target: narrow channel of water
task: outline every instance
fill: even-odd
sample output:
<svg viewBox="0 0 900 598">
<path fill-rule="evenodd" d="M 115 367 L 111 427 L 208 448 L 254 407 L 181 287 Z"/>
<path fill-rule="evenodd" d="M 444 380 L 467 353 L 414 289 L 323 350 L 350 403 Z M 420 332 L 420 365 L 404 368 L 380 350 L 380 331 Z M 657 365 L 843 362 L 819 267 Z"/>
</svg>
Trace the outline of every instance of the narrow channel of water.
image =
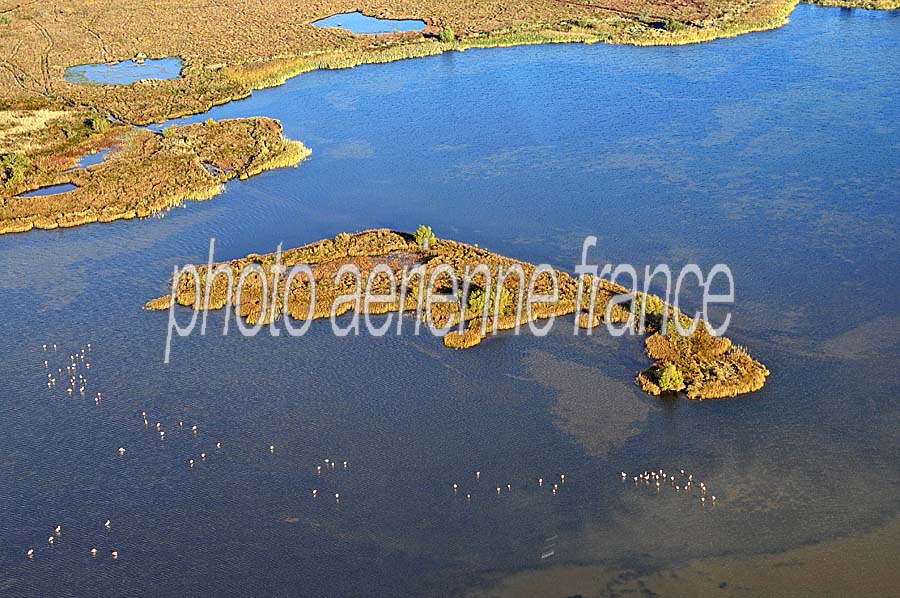
<svg viewBox="0 0 900 598">
<path fill-rule="evenodd" d="M 32 197 L 56 195 L 72 191 L 78 188 L 78 187 L 72 184 L 67 183 L 63 184 L 53 185 L 44 187 L 24 193 L 18 196 L 23 198 Z"/>
</svg>

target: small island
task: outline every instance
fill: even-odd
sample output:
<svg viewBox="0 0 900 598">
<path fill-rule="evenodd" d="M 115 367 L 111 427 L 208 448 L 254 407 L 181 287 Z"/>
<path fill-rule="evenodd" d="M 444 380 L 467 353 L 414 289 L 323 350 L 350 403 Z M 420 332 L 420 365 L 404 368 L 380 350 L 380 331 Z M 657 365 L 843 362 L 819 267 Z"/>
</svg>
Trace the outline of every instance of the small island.
<svg viewBox="0 0 900 598">
<path fill-rule="evenodd" d="M 277 120 L 259 117 L 168 127 L 157 133 L 151 130 L 124 127 L 87 112 L 75 113 L 49 111 L 33 121 L 19 119 L 5 137 L 26 150 L 0 157 L 0 234 L 65 227 L 161 214 L 184 201 L 208 199 L 221 192 L 226 181 L 235 178 L 246 178 L 268 169 L 296 165 L 311 153 L 300 143 L 284 138 L 281 124 Z M 78 166 L 79 158 L 106 149 L 103 162 L 84 168 Z M 33 195 L 28 192 L 66 184 L 70 191 L 49 195 Z"/>
<path fill-rule="evenodd" d="M 636 383 L 653 396 L 683 392 L 690 400 L 732 397 L 762 389 L 770 372 L 746 351 L 726 338 L 712 336 L 702 322 L 690 336 L 681 336 L 673 324 L 662 330 L 662 321 L 678 318 L 687 325 L 691 320 L 658 297 L 638 292 L 634 301 L 620 301 L 630 291 L 603 278 L 575 277 L 558 270 L 540 271 L 536 265 L 499 255 L 473 245 L 436 238 L 428 227 L 421 227 L 415 235 L 382 229 L 338 236 L 277 254 L 251 255 L 241 259 L 195 267 L 196 277 L 182 272 L 172 283 L 172 293 L 153 299 L 144 306 L 149 310 L 174 310 L 177 305 L 199 309 L 230 309 L 250 325 L 269 324 L 284 316 L 298 321 L 327 318 L 354 310 L 366 314 L 404 313 L 430 319 L 433 326 L 448 329 L 442 340 L 447 347 L 462 349 L 474 347 L 496 331 L 514 329 L 530 322 L 575 314 L 580 329 L 595 328 L 606 322 L 627 323 L 632 311 L 645 314 L 646 353 L 653 363 L 637 376 Z M 429 305 L 429 314 L 422 313 L 422 288 L 417 280 L 402 294 L 391 296 L 394 282 L 402 280 L 416 267 L 421 265 L 422 280 L 435 280 L 431 288 L 443 301 Z M 522 289 L 533 280 L 534 297 L 548 297 L 556 290 L 556 300 L 522 307 Z M 469 287 L 455 288 L 447 272 L 472 273 Z M 309 266 L 308 274 L 282 279 L 283 270 L 304 264 Z M 348 264 L 362 275 L 360 279 L 337 274 Z M 359 292 L 364 285 L 367 301 L 340 300 Z M 234 280 L 248 273 L 238 292 Z M 503 277 L 503 273 L 518 270 L 522 275 Z M 235 273 L 231 279 L 220 272 L 224 269 Z M 369 296 L 384 299 L 368 302 Z"/>
</svg>

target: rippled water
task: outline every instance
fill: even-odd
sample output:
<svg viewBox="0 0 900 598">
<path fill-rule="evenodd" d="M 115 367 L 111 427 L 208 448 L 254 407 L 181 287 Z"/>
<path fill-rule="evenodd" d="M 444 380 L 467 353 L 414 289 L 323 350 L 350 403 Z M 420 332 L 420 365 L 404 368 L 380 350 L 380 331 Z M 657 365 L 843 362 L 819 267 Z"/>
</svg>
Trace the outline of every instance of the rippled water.
<svg viewBox="0 0 900 598">
<path fill-rule="evenodd" d="M 895 14 L 800 7 L 784 29 L 689 47 L 541 46 L 475 51 L 303 76 L 188 121 L 262 114 L 281 119 L 289 136 L 305 142 L 315 154 L 300 166 L 232 183 L 222 197 L 176 209 L 163 218 L 0 237 L 3 337 L 0 455 L 0 589 L 19 595 L 65 594 L 377 595 L 462 594 L 516 579 L 533 589 L 548 575 L 560 596 L 602 589 L 566 574 L 591 565 L 619 572 L 619 581 L 680 567 L 689 559 L 728 555 L 723 583 L 755 557 L 878 527 L 898 514 L 898 296 L 900 21 Z M 299 245 L 344 231 L 386 226 L 408 231 L 425 222 L 439 234 L 527 260 L 573 268 L 586 233 L 600 237 L 599 259 L 642 264 L 728 263 L 736 277 L 737 301 L 730 335 L 770 367 L 773 376 L 761 393 L 727 401 L 664 401 L 644 396 L 631 382 L 645 363 L 640 339 L 571 336 L 567 319 L 545 338 L 501 336 L 468 351 L 450 351 L 430 337 L 334 338 L 326 322 L 315 323 L 304 338 L 219 335 L 174 340 L 173 363 L 162 365 L 166 314 L 141 312 L 143 302 L 164 292 L 173 264 L 206 260 L 209 236 L 215 236 L 220 260 Z M 88 397 L 102 390 L 102 405 L 46 389 L 43 342 L 60 344 L 52 364 L 91 341 Z M 720 499 L 713 510 L 682 494 L 656 494 L 618 481 L 619 473 L 654 467 L 694 471 Z M 169 431 L 164 443 L 140 421 L 143 408 Z M 314 466 L 327 456 L 350 465 L 317 477 Z M 556 496 L 535 479 L 568 478 Z M 45 541 L 59 522 L 65 530 L 51 550 Z M 470 504 L 451 490 L 455 481 L 474 497 Z M 221 314 L 214 314 L 209 330 L 221 330 Z M 198 437 L 176 426 L 199 424 Z M 204 450 L 207 463 L 187 467 Z"/>
<path fill-rule="evenodd" d="M 419 31 L 425 29 L 425 23 L 420 20 L 404 20 L 386 19 L 367 16 L 359 12 L 353 12 L 334 15 L 314 22 L 314 26 L 322 28 L 335 28 L 347 30 L 357 34 L 381 34 L 398 32 Z"/>
<path fill-rule="evenodd" d="M 164 80 L 180 78 L 183 64 L 181 58 L 166 58 L 162 59 L 150 59 L 139 62 L 129 60 L 111 64 L 102 63 L 73 66 L 66 69 L 65 77 L 70 83 L 81 84 L 114 85 L 126 85 L 145 80 Z"/>
</svg>

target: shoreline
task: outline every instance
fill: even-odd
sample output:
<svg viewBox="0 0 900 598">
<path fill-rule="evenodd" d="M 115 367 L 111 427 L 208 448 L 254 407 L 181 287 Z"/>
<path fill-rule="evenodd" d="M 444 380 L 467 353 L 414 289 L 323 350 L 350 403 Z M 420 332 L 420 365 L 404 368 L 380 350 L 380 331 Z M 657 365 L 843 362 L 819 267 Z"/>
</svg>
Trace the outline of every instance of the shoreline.
<svg viewBox="0 0 900 598">
<path fill-rule="evenodd" d="M 723 23 L 698 26 L 690 25 L 674 33 L 631 18 L 622 20 L 644 25 L 642 33 L 633 37 L 602 31 L 572 23 L 555 23 L 567 26 L 568 30 L 554 28 L 551 23 L 527 25 L 484 32 L 478 36 L 463 37 L 451 42 L 440 42 L 436 36 L 437 28 L 426 18 L 428 25 L 424 31 L 373 36 L 369 41 L 357 35 L 358 42 L 386 43 L 373 49 L 358 46 L 351 51 L 318 50 L 299 56 L 275 57 L 231 65 L 214 65 L 229 79 L 243 88 L 237 93 L 213 99 L 199 108 L 180 110 L 144 118 L 129 119 L 126 115 L 112 112 L 115 117 L 132 126 L 146 126 L 204 114 L 216 107 L 247 98 L 254 92 L 280 86 L 295 77 L 319 70 L 341 70 L 369 64 L 381 64 L 475 49 L 502 48 L 533 45 L 579 43 L 590 45 L 598 43 L 646 48 L 695 45 L 778 29 L 790 24 L 790 17 L 801 3 L 821 7 L 881 11 L 900 10 L 900 0 L 787 0 L 773 3 L 758 11 L 750 9 L 738 15 L 726 13 L 721 16 Z M 192 63 L 185 59 L 185 69 L 205 70 L 212 66 Z M 420 18 L 409 16 L 397 18 Z"/>
<path fill-rule="evenodd" d="M 676 33 L 654 28 L 630 18 L 622 21 L 639 23 L 645 27 L 640 35 L 632 37 L 568 23 L 569 30 L 555 29 L 548 23 L 487 31 L 478 36 L 463 37 L 451 42 L 442 42 L 434 37 L 437 30 L 430 22 L 421 35 L 399 34 L 374 36 L 373 41 L 384 39 L 397 43 L 370 49 L 358 47 L 352 51 L 317 51 L 305 56 L 278 57 L 221 67 L 225 76 L 245 87 L 238 93 L 211 101 L 203 108 L 171 112 L 163 116 L 130 120 L 120 115 L 114 115 L 130 125 L 145 126 L 203 114 L 218 106 L 249 97 L 253 92 L 280 86 L 295 77 L 319 70 L 341 70 L 369 64 L 381 64 L 475 49 L 502 48 L 533 45 L 579 43 L 590 45 L 598 43 L 648 48 L 692 45 L 777 29 L 789 24 L 789 17 L 800 4 L 819 5 L 808 0 L 788 0 L 770 5 L 775 11 L 758 15 L 751 11 L 750 19 L 703 27 L 690 26 Z M 195 65 L 182 58 L 187 66 L 203 69 L 205 65 Z"/>
<path fill-rule="evenodd" d="M 121 87 L 63 85 L 76 94 L 124 95 L 125 104 L 133 101 L 137 114 L 128 115 L 114 105 L 121 100 L 92 102 L 80 110 L 59 106 L 60 111 L 95 113 L 89 120 L 97 121 L 111 116 L 121 123 L 114 128 L 126 127 L 119 137 L 140 136 L 140 127 L 203 114 L 218 106 L 249 97 L 253 92 L 276 87 L 299 75 L 318 70 L 335 70 L 437 55 L 447 52 L 559 43 L 601 43 L 647 47 L 697 44 L 780 28 L 786 24 L 801 0 L 786 0 L 747 10 L 736 15 L 726 12 L 706 26 L 688 25 L 677 31 L 653 28 L 640 21 L 641 32 L 612 33 L 606 21 L 602 30 L 591 20 L 564 23 L 569 28 L 565 32 L 561 24 L 528 25 L 445 41 L 437 39 L 440 28 L 427 18 L 425 31 L 374 36 L 370 39 L 354 36 L 357 46 L 351 51 L 341 50 L 232 65 L 221 65 L 214 73 L 222 85 L 205 104 L 197 105 L 194 96 L 187 99 L 191 106 L 167 104 L 161 109 L 153 98 L 175 85 L 191 86 L 201 85 L 198 79 L 209 75 L 206 66 L 186 60 L 182 78 L 170 81 L 145 82 Z M 159 215 L 187 200 L 206 200 L 222 192 L 225 182 L 236 177 L 226 176 L 169 190 L 165 199 L 156 198 L 136 208 L 118 209 L 101 194 L 90 195 L 90 191 L 77 190 L 71 193 L 88 196 L 79 202 L 92 206 L 89 210 L 66 206 L 50 215 L 39 202 L 23 202 L 17 195 L 53 184 L 70 183 L 78 185 L 79 175 L 61 169 L 25 168 L 27 182 L 10 186 L 8 179 L 0 188 L 0 235 L 42 229 L 66 228 L 85 224 Z M 267 164 L 238 174 L 237 178 L 244 179 L 265 170 L 298 164 L 311 153 L 301 142 L 283 139 L 284 143 L 299 144 L 292 149 L 295 158 L 270 157 Z M 107 133 L 102 129 L 97 132 L 87 131 L 85 143 L 73 149 L 70 144 L 45 159 L 46 164 L 89 152 Z M 148 193 L 149 182 L 138 162 L 132 170 L 133 179 L 125 194 L 139 197 Z M 862 2 L 839 0 L 806 1 L 813 5 L 845 6 L 851 4 L 875 3 L 883 10 L 900 7 L 900 0 L 866 0 Z M 629 17 L 620 22 L 633 25 L 637 22 Z M 29 203 L 36 207 L 30 212 L 22 207 Z M 194 92 L 203 96 L 203 88 Z"/>
</svg>

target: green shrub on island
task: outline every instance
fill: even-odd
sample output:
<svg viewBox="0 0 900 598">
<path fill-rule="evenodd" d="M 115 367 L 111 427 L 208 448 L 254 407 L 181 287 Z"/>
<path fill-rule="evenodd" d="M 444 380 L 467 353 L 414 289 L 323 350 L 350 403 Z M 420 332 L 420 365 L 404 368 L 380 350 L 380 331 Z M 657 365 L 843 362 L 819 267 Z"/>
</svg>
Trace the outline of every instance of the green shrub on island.
<svg viewBox="0 0 900 598">
<path fill-rule="evenodd" d="M 657 329 L 661 327 L 663 316 L 666 310 L 666 304 L 660 297 L 641 292 L 633 302 L 633 314 L 635 318 L 643 320 L 647 325 L 653 329 Z"/>
<path fill-rule="evenodd" d="M 664 367 L 657 370 L 657 381 L 658 385 L 662 391 L 672 391 L 676 392 L 682 390 L 685 386 L 682 374 L 675 365 L 670 363 Z"/>
<path fill-rule="evenodd" d="M 0 172 L 4 185 L 8 188 L 15 188 L 24 183 L 27 171 L 31 165 L 31 160 L 25 155 L 18 153 L 9 153 L 0 157 Z"/>
<path fill-rule="evenodd" d="M 494 301 L 494 292 L 486 293 L 484 289 L 477 287 L 471 290 L 467 299 L 467 308 L 470 313 L 482 314 L 485 308 L 486 294 L 488 301 Z M 500 296 L 499 307 L 489 303 L 490 313 L 491 315 L 495 310 L 498 315 L 511 315 L 515 313 L 516 305 L 513 293 L 505 287 L 503 287 Z"/>
<path fill-rule="evenodd" d="M 680 21 L 673 19 L 669 19 L 665 21 L 664 26 L 665 30 L 669 32 L 678 32 L 684 30 L 686 27 L 686 25 Z"/>
<path fill-rule="evenodd" d="M 430 226 L 420 225 L 416 231 L 415 236 L 415 240 L 418 246 L 423 249 L 428 250 L 436 238 Z"/>
<path fill-rule="evenodd" d="M 106 131 L 110 128 L 111 124 L 109 120 L 100 116 L 94 116 L 86 119 L 84 123 L 90 130 L 92 132 L 101 133 Z"/>
<path fill-rule="evenodd" d="M 446 43 L 450 43 L 456 41 L 456 37 L 453 29 L 449 27 L 444 27 L 441 31 L 439 35 L 439 41 Z"/>
<path fill-rule="evenodd" d="M 349 233 L 341 232 L 334 239 L 335 246 L 342 249 L 349 247 L 351 237 Z"/>
<path fill-rule="evenodd" d="M 485 293 L 483 289 L 479 288 L 475 288 L 470 291 L 467 301 L 467 309 L 471 312 L 480 313 L 483 311 L 485 303 Z"/>
</svg>

